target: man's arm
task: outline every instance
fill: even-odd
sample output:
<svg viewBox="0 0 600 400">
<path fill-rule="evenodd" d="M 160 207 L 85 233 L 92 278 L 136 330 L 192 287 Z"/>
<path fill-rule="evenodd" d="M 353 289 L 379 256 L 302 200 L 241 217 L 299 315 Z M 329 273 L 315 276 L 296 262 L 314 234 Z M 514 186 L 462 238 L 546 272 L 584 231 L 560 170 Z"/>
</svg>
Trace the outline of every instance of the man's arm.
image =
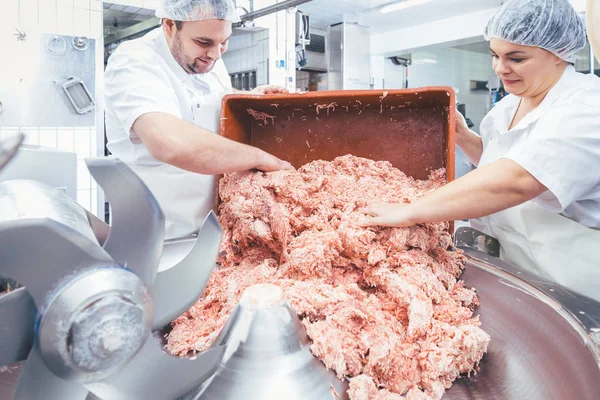
<svg viewBox="0 0 600 400">
<path fill-rule="evenodd" d="M 272 171 L 293 168 L 290 164 L 257 148 L 230 140 L 166 113 L 148 113 L 139 117 L 132 126 L 132 130 L 135 134 L 146 146 L 153 157 L 158 160 L 182 169 L 200 174 L 213 175 L 253 169 L 258 169 L 264 171 Z"/>
</svg>

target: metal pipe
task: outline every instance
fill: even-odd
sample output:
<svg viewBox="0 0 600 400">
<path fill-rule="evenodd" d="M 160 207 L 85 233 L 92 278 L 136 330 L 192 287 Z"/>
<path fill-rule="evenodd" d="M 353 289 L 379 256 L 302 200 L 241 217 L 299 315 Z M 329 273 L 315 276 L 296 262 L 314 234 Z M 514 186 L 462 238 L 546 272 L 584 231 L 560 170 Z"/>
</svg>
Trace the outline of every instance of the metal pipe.
<svg viewBox="0 0 600 400">
<path fill-rule="evenodd" d="M 104 40 L 104 46 L 127 39 L 133 36 L 147 32 L 159 26 L 160 26 L 160 18 L 154 17 L 144 21 L 122 30 L 118 32 L 107 36 Z"/>
<path fill-rule="evenodd" d="M 139 23 L 114 34 L 107 36 L 104 40 L 104 45 L 106 46 L 112 43 L 124 40 L 135 35 L 147 32 L 159 26 L 160 26 L 160 19 L 155 17 Z M 241 27 L 245 21 L 250 21 L 265 16 L 312 1 L 313 0 L 288 0 L 245 14 L 240 17 L 241 21 L 242 22 L 234 24 L 234 27 Z"/>
<path fill-rule="evenodd" d="M 244 21 L 250 21 L 290 8 L 312 1 L 313 0 L 288 0 L 251 12 L 241 16 L 241 22 L 235 25 L 240 27 Z"/>
</svg>

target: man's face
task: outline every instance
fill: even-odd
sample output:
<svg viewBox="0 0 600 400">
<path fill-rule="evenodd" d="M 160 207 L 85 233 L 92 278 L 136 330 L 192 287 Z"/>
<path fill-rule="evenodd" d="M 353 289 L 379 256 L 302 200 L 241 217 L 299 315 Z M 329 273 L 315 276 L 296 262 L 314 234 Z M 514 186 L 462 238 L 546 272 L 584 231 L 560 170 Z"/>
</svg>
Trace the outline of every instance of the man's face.
<svg viewBox="0 0 600 400">
<path fill-rule="evenodd" d="M 179 30 L 174 22 L 167 19 L 164 21 L 168 44 L 173 56 L 180 66 L 189 74 L 202 74 L 210 72 L 214 66 L 216 61 L 220 59 L 222 55 L 227 49 L 229 39 L 232 33 L 232 25 L 230 21 L 218 20 L 188 21 L 182 23 Z"/>
</svg>

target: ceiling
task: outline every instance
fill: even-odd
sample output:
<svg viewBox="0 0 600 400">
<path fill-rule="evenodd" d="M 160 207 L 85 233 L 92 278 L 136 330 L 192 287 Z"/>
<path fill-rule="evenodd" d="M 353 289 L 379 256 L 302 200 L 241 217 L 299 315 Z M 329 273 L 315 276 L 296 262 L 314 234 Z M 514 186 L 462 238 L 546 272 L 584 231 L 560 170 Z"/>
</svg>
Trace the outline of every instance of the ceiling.
<svg viewBox="0 0 600 400">
<path fill-rule="evenodd" d="M 380 12 L 380 6 L 397 2 L 392 0 L 314 0 L 297 7 L 302 11 L 308 14 L 311 18 L 311 25 L 317 28 L 324 29 L 330 25 L 344 21 L 344 16 L 371 28 L 375 32 L 396 29 L 403 27 L 412 26 L 465 14 L 475 11 L 488 9 L 501 5 L 504 0 L 435 0 L 398 11 L 385 14 Z"/>
<path fill-rule="evenodd" d="M 353 21 L 372 28 L 372 32 L 377 32 L 420 24 L 497 6 L 501 4 L 503 0 L 434 0 L 402 10 L 386 14 L 382 14 L 379 9 L 384 5 L 397 2 L 393 0 L 313 0 L 298 6 L 298 9 L 309 15 L 314 28 L 325 29 L 329 26 L 344 21 Z M 154 10 L 139 7 L 104 3 L 104 25 L 108 34 L 118 30 L 123 29 L 154 16 Z"/>
<path fill-rule="evenodd" d="M 357 16 L 362 13 L 368 10 L 390 3 L 391 0 L 313 0 L 297 7 L 298 9 L 310 16 L 311 26 L 321 29 L 325 29 L 329 26 L 344 21 L 344 14 Z"/>
<path fill-rule="evenodd" d="M 103 22 L 105 31 L 105 35 L 107 35 L 136 24 L 149 18 L 154 17 L 154 10 L 139 7 L 104 3 Z"/>
</svg>

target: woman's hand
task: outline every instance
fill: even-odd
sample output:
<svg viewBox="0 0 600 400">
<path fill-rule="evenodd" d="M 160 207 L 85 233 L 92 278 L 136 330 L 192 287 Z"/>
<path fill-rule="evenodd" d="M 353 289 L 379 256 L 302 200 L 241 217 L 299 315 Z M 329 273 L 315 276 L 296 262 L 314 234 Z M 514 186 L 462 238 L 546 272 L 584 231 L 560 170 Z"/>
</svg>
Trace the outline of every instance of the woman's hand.
<svg viewBox="0 0 600 400">
<path fill-rule="evenodd" d="M 374 203 L 359 211 L 367 215 L 358 222 L 361 227 L 381 226 L 390 227 L 409 227 L 415 225 L 416 222 L 412 220 L 411 213 L 411 205 L 402 203 L 398 204 L 382 203 Z"/>
<path fill-rule="evenodd" d="M 456 119 L 455 128 L 457 135 L 461 135 L 469 130 L 468 126 L 464 117 L 457 109 L 455 109 Z"/>
</svg>

